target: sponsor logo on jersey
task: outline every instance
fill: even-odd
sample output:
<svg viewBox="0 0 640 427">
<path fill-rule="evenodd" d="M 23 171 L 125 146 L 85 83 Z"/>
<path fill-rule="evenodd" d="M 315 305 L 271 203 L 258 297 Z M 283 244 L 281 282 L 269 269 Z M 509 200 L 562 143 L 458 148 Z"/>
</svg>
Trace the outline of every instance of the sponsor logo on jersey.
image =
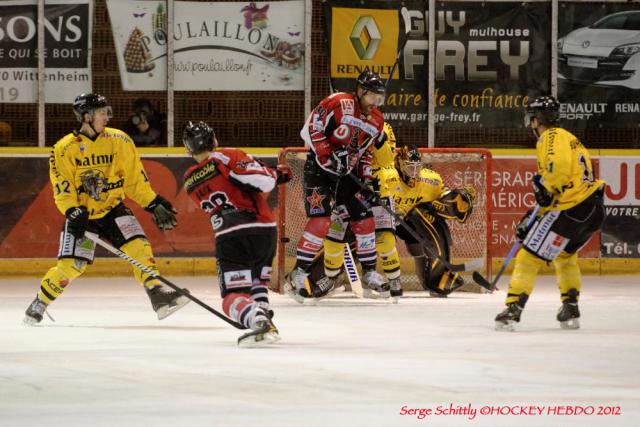
<svg viewBox="0 0 640 427">
<path fill-rule="evenodd" d="M 355 104 L 353 99 L 341 99 L 340 101 L 341 107 L 343 114 L 348 115 L 353 115 L 355 111 Z"/>
<path fill-rule="evenodd" d="M 341 121 L 342 124 L 346 124 L 354 127 L 363 131 L 369 135 L 374 136 L 378 134 L 378 131 L 376 127 L 359 119 L 352 116 L 344 115 L 346 116 L 342 116 Z"/>
<path fill-rule="evenodd" d="M 218 175 L 218 171 L 214 162 L 209 162 L 201 167 L 196 169 L 190 173 L 184 182 L 184 187 L 187 193 L 191 193 L 196 187 L 206 180 L 211 179 Z"/>
<path fill-rule="evenodd" d="M 84 157 L 80 159 L 76 158 L 75 159 L 76 166 L 80 167 L 81 166 L 89 166 L 108 165 L 112 163 L 114 155 L 112 154 L 97 155 L 93 152 L 90 156 Z"/>
</svg>

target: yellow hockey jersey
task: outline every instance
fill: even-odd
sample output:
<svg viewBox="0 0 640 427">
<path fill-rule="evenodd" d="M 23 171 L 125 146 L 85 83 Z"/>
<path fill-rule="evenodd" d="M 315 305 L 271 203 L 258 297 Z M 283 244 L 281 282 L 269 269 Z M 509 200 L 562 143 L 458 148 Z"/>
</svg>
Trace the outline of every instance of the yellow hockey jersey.
<svg viewBox="0 0 640 427">
<path fill-rule="evenodd" d="M 146 207 L 156 196 L 145 173 L 136 148 L 130 137 L 122 131 L 112 128 L 105 128 L 103 132 L 94 140 L 76 132 L 66 135 L 54 145 L 50 158 L 50 178 L 53 188 L 55 204 L 63 214 L 71 207 L 86 206 L 92 219 L 101 218 L 128 196 L 141 206 Z"/>
<path fill-rule="evenodd" d="M 393 200 L 394 209 L 399 215 L 404 216 L 417 205 L 422 203 L 431 202 L 440 198 L 448 189 L 444 184 L 440 175 L 435 171 L 425 168 L 421 170 L 419 176 L 411 183 L 407 184 L 401 178 L 397 170 L 395 168 L 382 170 L 375 176 L 380 180 L 380 192 L 382 198 L 389 197 Z"/>
<path fill-rule="evenodd" d="M 588 151 L 574 135 L 562 128 L 550 128 L 543 132 L 537 142 L 536 148 L 537 158 L 537 171 L 542 177 L 542 183 L 549 192 L 554 195 L 553 203 L 546 209 L 561 210 L 566 210 L 575 206 L 584 200 L 606 183 L 602 180 L 596 180 Z"/>
<path fill-rule="evenodd" d="M 392 128 L 386 121 L 383 127 L 383 131 L 386 137 L 382 140 L 382 144 L 378 146 L 374 145 L 372 147 L 373 160 L 372 165 L 372 170 L 374 173 L 379 170 L 395 168 L 396 144 L 396 138 Z"/>
</svg>

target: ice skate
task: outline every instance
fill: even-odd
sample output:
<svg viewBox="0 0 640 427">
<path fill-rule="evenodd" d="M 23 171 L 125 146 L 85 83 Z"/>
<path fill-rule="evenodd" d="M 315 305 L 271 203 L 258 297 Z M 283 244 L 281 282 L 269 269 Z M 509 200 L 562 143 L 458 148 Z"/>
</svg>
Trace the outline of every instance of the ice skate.
<svg viewBox="0 0 640 427">
<path fill-rule="evenodd" d="M 255 347 L 259 347 L 271 344 L 280 340 L 279 332 L 269 316 L 263 309 L 257 306 L 257 312 L 254 319 L 251 323 L 251 331 L 238 338 L 238 346 L 246 348 Z"/>
<path fill-rule="evenodd" d="M 25 313 L 25 317 L 23 322 L 28 325 L 35 325 L 41 322 L 46 311 L 47 305 L 37 297 L 36 297 L 26 310 Z"/>
<path fill-rule="evenodd" d="M 158 320 L 161 320 L 176 312 L 190 301 L 187 296 L 183 295 L 169 287 L 164 285 L 157 285 L 149 289 L 146 286 L 145 289 L 151 302 L 153 310 L 157 313 Z M 188 289 L 182 289 L 183 293 L 188 293 Z"/>
<path fill-rule="evenodd" d="M 286 275 L 285 275 L 283 288 L 286 295 L 290 297 L 300 304 L 304 304 L 305 300 L 311 297 L 311 293 L 307 282 L 308 274 L 302 268 L 296 268 Z"/>
<path fill-rule="evenodd" d="M 365 272 L 362 279 L 363 295 L 364 298 L 371 298 L 373 299 L 390 298 L 390 288 L 384 276 L 383 276 L 373 269 Z"/>
<path fill-rule="evenodd" d="M 579 320 L 580 314 L 577 301 L 578 291 L 575 289 L 570 289 L 567 293 L 567 298 L 563 302 L 557 314 L 557 319 L 560 323 L 560 327 L 563 329 L 578 329 L 580 326 Z"/>
<path fill-rule="evenodd" d="M 389 282 L 390 292 L 390 296 L 394 299 L 393 303 L 397 303 L 400 297 L 402 297 L 403 293 L 403 289 L 401 285 L 401 281 L 399 277 L 398 278 L 390 279 Z"/>
<path fill-rule="evenodd" d="M 515 331 L 515 324 L 520 321 L 520 317 L 524 307 L 519 305 L 519 304 L 515 302 L 508 304 L 505 310 L 498 314 L 495 319 L 495 329 L 498 331 Z"/>
</svg>

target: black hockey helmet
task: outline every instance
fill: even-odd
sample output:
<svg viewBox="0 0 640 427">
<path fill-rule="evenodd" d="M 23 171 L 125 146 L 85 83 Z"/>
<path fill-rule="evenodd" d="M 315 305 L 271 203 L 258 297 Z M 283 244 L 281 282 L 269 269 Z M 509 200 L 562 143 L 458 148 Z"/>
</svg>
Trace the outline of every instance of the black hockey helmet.
<svg viewBox="0 0 640 427">
<path fill-rule="evenodd" d="M 102 95 L 91 93 L 84 93 L 77 96 L 73 104 L 73 110 L 78 122 L 83 123 L 83 118 L 85 113 L 89 113 L 93 118 L 94 110 L 101 108 L 106 108 L 110 119 L 112 116 L 112 110 L 106 98 Z"/>
<path fill-rule="evenodd" d="M 375 93 L 384 95 L 386 91 L 386 87 L 384 82 L 378 74 L 368 70 L 365 70 L 358 76 L 356 81 L 358 86 L 362 86 L 366 90 Z"/>
<path fill-rule="evenodd" d="M 559 113 L 560 103 L 552 96 L 542 96 L 536 98 L 525 107 L 525 127 L 530 127 L 531 121 L 535 116 L 542 125 L 549 126 L 556 125 L 559 119 Z"/>
<path fill-rule="evenodd" d="M 190 154 L 198 154 L 207 151 L 212 151 L 215 147 L 215 134 L 213 129 L 206 123 L 201 121 L 196 123 L 189 121 L 186 126 L 183 132 L 183 143 L 185 147 Z"/>
<path fill-rule="evenodd" d="M 396 158 L 400 171 L 406 179 L 413 179 L 417 178 L 423 166 L 422 157 L 418 148 L 414 145 L 406 145 L 402 147 L 400 152 Z"/>
</svg>

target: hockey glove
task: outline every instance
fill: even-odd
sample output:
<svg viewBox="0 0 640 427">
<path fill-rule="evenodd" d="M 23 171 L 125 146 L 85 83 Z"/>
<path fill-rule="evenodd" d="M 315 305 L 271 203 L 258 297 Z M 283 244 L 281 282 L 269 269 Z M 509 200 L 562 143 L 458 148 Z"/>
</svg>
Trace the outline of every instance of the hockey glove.
<svg viewBox="0 0 640 427">
<path fill-rule="evenodd" d="M 278 164 L 276 170 L 276 176 L 277 174 L 276 183 L 279 184 L 283 184 L 289 182 L 293 177 L 293 175 L 291 169 L 286 165 Z"/>
<path fill-rule="evenodd" d="M 338 175 L 342 176 L 348 173 L 349 169 L 349 152 L 345 149 L 337 149 L 332 152 L 330 156 L 331 164 L 331 169 Z"/>
<path fill-rule="evenodd" d="M 519 222 L 516 227 L 515 233 L 518 241 L 523 242 L 527 235 L 530 229 L 533 224 L 528 224 L 530 217 L 533 212 L 533 209 L 529 209 L 524 215 Z"/>
<path fill-rule="evenodd" d="M 144 209 L 153 214 L 153 219 L 157 227 L 161 230 L 172 230 L 177 224 L 177 220 L 176 216 L 177 212 L 173 207 L 170 202 L 158 194 L 155 199 Z"/>
<path fill-rule="evenodd" d="M 89 213 L 86 207 L 82 206 L 69 208 L 65 213 L 65 216 L 67 220 L 67 232 L 73 235 L 77 239 L 84 237 L 88 222 L 89 218 Z"/>
<path fill-rule="evenodd" d="M 533 178 L 533 185 L 534 195 L 537 202 L 541 207 L 546 207 L 550 206 L 553 200 L 553 196 L 545 187 L 542 182 L 542 178 L 539 174 L 535 174 Z"/>
</svg>

